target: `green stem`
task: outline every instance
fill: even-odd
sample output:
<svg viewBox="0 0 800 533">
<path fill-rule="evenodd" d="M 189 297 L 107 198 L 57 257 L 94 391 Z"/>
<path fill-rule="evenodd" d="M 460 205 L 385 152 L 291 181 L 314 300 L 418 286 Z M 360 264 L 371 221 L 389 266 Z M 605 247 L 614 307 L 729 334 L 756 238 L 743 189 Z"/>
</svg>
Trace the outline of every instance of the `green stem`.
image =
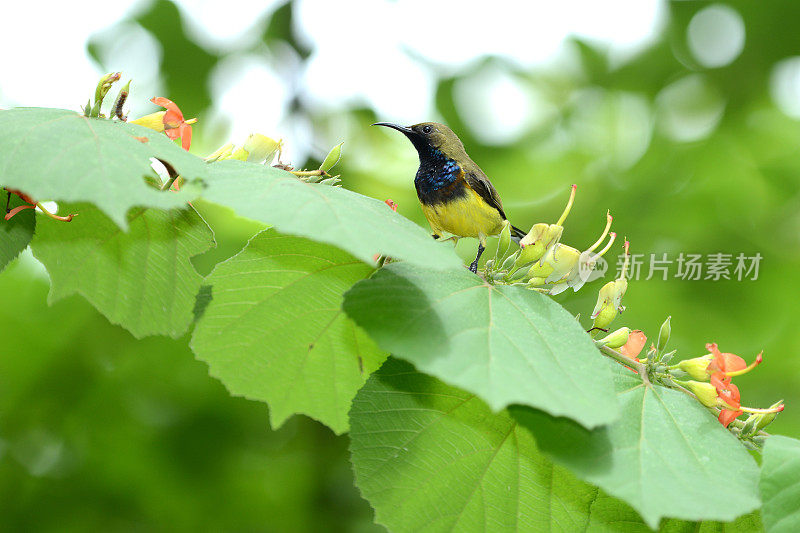
<svg viewBox="0 0 800 533">
<path fill-rule="evenodd" d="M 294 174 L 294 175 L 299 177 L 306 176 L 321 176 L 328 175 L 327 172 L 320 170 L 313 170 L 311 171 L 290 171 L 290 173 Z"/>
<path fill-rule="evenodd" d="M 169 190 L 177 178 L 177 176 L 173 177 L 171 177 L 161 186 L 160 190 L 162 191 Z"/>
<path fill-rule="evenodd" d="M 623 365 L 635 369 L 640 376 L 643 382 L 647 385 L 651 385 L 647 371 L 646 365 L 629 358 L 618 352 L 606 346 L 601 346 L 600 352 Z"/>
</svg>

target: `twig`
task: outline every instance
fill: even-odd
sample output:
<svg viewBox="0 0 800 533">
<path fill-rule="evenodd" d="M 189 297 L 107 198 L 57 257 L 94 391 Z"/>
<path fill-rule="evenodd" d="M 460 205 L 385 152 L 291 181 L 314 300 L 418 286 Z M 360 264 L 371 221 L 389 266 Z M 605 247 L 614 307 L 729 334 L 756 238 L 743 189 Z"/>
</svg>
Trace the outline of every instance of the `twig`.
<svg viewBox="0 0 800 533">
<path fill-rule="evenodd" d="M 647 371 L 646 365 L 627 357 L 620 353 L 606 346 L 601 346 L 600 352 L 623 365 L 632 368 L 637 371 L 645 385 L 651 385 L 651 383 Z"/>
</svg>

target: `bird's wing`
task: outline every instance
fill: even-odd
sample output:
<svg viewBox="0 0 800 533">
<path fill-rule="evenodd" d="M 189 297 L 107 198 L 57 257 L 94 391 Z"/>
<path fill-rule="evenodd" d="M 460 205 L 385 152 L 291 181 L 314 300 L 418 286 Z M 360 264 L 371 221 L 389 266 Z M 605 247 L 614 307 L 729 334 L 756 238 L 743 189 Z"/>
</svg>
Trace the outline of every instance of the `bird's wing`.
<svg viewBox="0 0 800 533">
<path fill-rule="evenodd" d="M 498 194 L 486 175 L 481 171 L 467 171 L 465 177 L 467 184 L 488 204 L 497 209 L 504 220 L 507 219 L 503 209 L 501 200 Z"/>
</svg>

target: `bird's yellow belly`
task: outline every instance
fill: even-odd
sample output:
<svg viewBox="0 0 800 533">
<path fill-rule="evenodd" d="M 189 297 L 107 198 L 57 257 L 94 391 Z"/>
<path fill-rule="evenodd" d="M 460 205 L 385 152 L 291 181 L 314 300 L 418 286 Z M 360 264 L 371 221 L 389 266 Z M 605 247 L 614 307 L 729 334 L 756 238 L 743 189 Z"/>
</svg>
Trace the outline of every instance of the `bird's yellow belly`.
<svg viewBox="0 0 800 533">
<path fill-rule="evenodd" d="M 449 202 L 433 205 L 422 205 L 423 212 L 431 227 L 434 234 L 440 235 L 444 231 L 459 237 L 481 237 L 496 235 L 502 230 L 503 220 L 498 210 L 490 206 L 472 189 L 468 189 L 466 196 Z"/>
</svg>

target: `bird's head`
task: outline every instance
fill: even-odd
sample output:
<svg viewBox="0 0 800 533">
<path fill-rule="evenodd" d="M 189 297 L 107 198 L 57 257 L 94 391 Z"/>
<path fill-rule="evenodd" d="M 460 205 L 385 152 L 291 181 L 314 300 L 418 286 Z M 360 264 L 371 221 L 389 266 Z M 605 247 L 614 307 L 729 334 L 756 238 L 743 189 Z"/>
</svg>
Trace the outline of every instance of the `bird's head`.
<svg viewBox="0 0 800 533">
<path fill-rule="evenodd" d="M 464 153 L 464 148 L 463 144 L 454 132 L 447 126 L 443 124 L 434 122 L 425 122 L 406 127 L 391 123 L 383 122 L 379 122 L 372 125 L 385 126 L 400 131 L 410 140 L 417 150 L 421 159 L 429 155 L 435 151 L 438 151 L 449 157 L 456 159 Z"/>
</svg>

